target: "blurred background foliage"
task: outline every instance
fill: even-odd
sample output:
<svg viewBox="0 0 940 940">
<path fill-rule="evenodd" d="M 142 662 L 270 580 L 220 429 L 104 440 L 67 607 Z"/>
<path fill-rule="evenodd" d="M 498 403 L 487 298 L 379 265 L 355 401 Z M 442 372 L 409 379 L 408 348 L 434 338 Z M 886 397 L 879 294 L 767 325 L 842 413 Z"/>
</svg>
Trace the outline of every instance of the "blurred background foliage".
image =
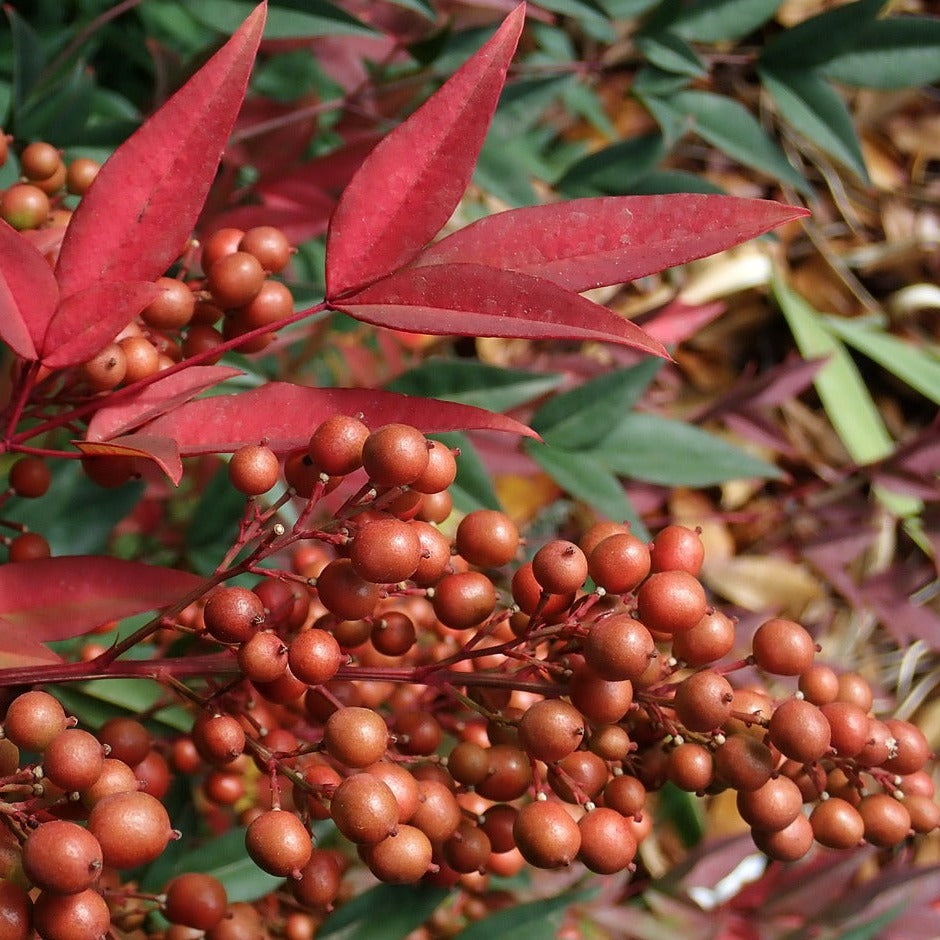
<svg viewBox="0 0 940 940">
<path fill-rule="evenodd" d="M 808 206 L 813 217 L 722 255 L 599 293 L 599 300 L 638 322 L 671 348 L 673 363 L 647 362 L 630 350 L 587 344 L 414 336 L 369 328 L 340 315 L 288 329 L 260 356 L 233 356 L 245 388 L 276 376 L 310 384 L 384 387 L 502 410 L 533 425 L 547 443 L 508 447 L 503 436 L 450 436 L 462 449 L 456 509 L 502 506 L 525 527 L 531 551 L 552 534 L 572 535 L 599 515 L 628 520 L 642 533 L 673 520 L 700 527 L 708 550 L 704 579 L 717 599 L 740 617 L 741 642 L 770 613 L 795 617 L 815 633 L 825 662 L 859 670 L 879 689 L 880 705 L 918 722 L 935 746 L 940 739 L 940 615 L 938 611 L 940 327 L 940 18 L 919 0 L 549 0 L 531 5 L 523 40 L 471 186 L 451 224 L 455 227 L 500 209 L 562 198 L 699 191 L 777 199 Z M 491 882 L 482 896 L 491 914 L 469 927 L 455 896 L 427 887 L 366 889 L 325 922 L 317 936 L 396 938 L 420 927 L 436 936 L 671 938 L 935 938 L 937 834 L 895 859 L 864 851 L 768 868 L 756 858 L 732 803 L 719 796 L 703 802 L 666 789 L 636 874 L 598 880 L 573 871 Z M 335 199 L 369 149 L 476 49 L 513 5 L 507 0 L 274 0 L 250 92 L 198 233 L 229 225 L 279 224 L 299 247 L 287 276 L 299 309 L 322 298 L 323 237 Z M 18 143 L 40 140 L 101 161 L 196 68 L 252 9 L 243 0 L 25 0 L 6 4 L 0 40 L 0 116 Z M 208 460 L 175 492 L 142 492 L 138 483 L 106 498 L 70 466 L 61 470 L 62 524 L 44 524 L 56 553 L 99 551 L 210 570 L 229 544 L 241 510 Z M 249 865 L 233 836 L 194 860 L 168 853 L 159 865 L 201 866 L 226 881 L 230 898 L 250 900 L 271 891 L 270 879 Z M 74 689 L 69 707 L 94 726 L 118 709 L 139 711 L 156 697 L 132 684 Z M 18 177 L 13 158 L 0 172 L 0 187 Z M 162 513 L 160 538 L 153 536 L 153 513 Z"/>
</svg>

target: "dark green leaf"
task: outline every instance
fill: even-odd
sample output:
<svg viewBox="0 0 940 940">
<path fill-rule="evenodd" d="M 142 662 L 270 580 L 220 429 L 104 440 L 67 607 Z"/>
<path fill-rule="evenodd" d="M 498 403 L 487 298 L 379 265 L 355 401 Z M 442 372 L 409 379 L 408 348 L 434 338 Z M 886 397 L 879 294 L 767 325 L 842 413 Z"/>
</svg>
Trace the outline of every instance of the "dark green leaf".
<svg viewBox="0 0 940 940">
<path fill-rule="evenodd" d="M 778 478 L 781 474 L 775 466 L 753 456 L 720 438 L 693 425 L 647 413 L 631 413 L 624 418 L 599 446 L 589 451 L 588 455 L 598 460 L 613 472 L 625 477 L 667 486 L 710 486 L 730 480 L 745 478 Z"/>
<path fill-rule="evenodd" d="M 678 833 L 683 844 L 687 849 L 696 846 L 704 837 L 705 831 L 701 800 L 690 793 L 680 789 L 669 781 L 658 794 L 656 809 L 657 819 L 672 824 Z"/>
<path fill-rule="evenodd" d="M 605 10 L 611 19 L 620 20 L 629 20 L 638 17 L 661 2 L 661 0 L 598 0 L 598 4 Z"/>
<path fill-rule="evenodd" d="M 531 426 L 541 434 L 547 443 L 570 450 L 597 445 L 622 419 L 624 414 L 630 411 L 646 390 L 662 364 L 662 360 L 649 358 L 635 366 L 606 373 L 565 393 L 554 396 L 537 411 L 531 421 Z"/>
<path fill-rule="evenodd" d="M 693 130 L 711 144 L 745 165 L 766 173 L 802 192 L 810 191 L 808 184 L 789 162 L 784 154 L 768 136 L 757 120 L 744 105 L 731 98 L 703 91 L 688 90 L 661 101 L 661 106 L 684 119 L 691 119 Z"/>
<path fill-rule="evenodd" d="M 328 916 L 318 928 L 317 938 L 325 938 L 339 935 L 345 940 L 402 940 L 415 929 L 423 924 L 448 895 L 448 889 L 423 884 L 413 885 L 390 885 L 382 884 L 360 894 Z"/>
<path fill-rule="evenodd" d="M 631 86 L 631 93 L 641 99 L 661 97 L 666 97 L 688 87 L 691 81 L 688 76 L 665 70 L 652 65 L 645 65 L 638 70 Z"/>
<path fill-rule="evenodd" d="M 814 142 L 823 150 L 847 166 L 863 181 L 868 182 L 868 174 L 850 113 L 841 97 L 826 80 L 815 73 L 807 71 L 772 71 L 768 68 L 760 67 L 759 72 L 762 82 L 773 98 L 782 116 L 794 129 Z"/>
<path fill-rule="evenodd" d="M 737 39 L 747 35 L 768 20 L 780 5 L 783 0 L 692 0 L 672 22 L 671 29 L 685 39 L 703 42 L 717 42 Z"/>
<path fill-rule="evenodd" d="M 667 87 L 665 93 L 659 90 L 654 94 L 647 94 L 641 89 L 633 89 L 634 94 L 650 112 L 660 127 L 667 148 L 672 148 L 681 137 L 692 128 L 691 116 L 678 110 L 669 103 L 669 98 L 687 85 L 684 79 L 681 88 Z M 658 82 L 652 83 L 662 88 L 662 83 Z M 650 81 L 651 76 L 645 80 Z"/>
<path fill-rule="evenodd" d="M 583 82 L 569 83 L 563 88 L 561 96 L 565 106 L 572 112 L 581 116 L 591 124 L 596 130 L 610 139 L 615 139 L 618 135 L 616 128 L 612 123 L 599 96 L 594 88 Z"/>
<path fill-rule="evenodd" d="M 504 412 L 549 392 L 563 381 L 560 375 L 531 373 L 520 370 L 506 369 L 471 360 L 430 360 L 401 375 L 385 386 L 389 390 L 402 393 L 472 405 L 496 412 Z"/>
<path fill-rule="evenodd" d="M 781 33 L 767 44 L 760 56 L 760 64 L 777 69 L 804 69 L 816 67 L 853 48 L 867 25 L 873 21 L 884 4 L 886 0 L 858 0 L 822 12 Z"/>
<path fill-rule="evenodd" d="M 150 710 L 157 702 L 164 698 L 164 689 L 156 682 L 139 678 L 126 678 L 91 681 L 62 687 L 63 701 L 72 713 L 81 719 L 82 723 L 94 728 L 100 727 L 108 719 L 116 716 L 139 715 Z M 192 726 L 192 715 L 180 706 L 170 706 L 153 713 L 153 720 L 177 732 L 188 732 Z M 129 629 L 121 629 L 120 634 L 125 635 L 129 634 Z"/>
<path fill-rule="evenodd" d="M 879 20 L 869 23 L 853 45 L 827 60 L 823 71 L 831 78 L 847 84 L 888 90 L 915 87 L 940 81 L 940 19 L 921 17 L 899 17 Z"/>
<path fill-rule="evenodd" d="M 635 43 L 651 64 L 665 71 L 691 77 L 704 76 L 708 72 L 705 64 L 690 46 L 682 39 L 670 32 L 663 32 L 650 35 L 638 36 Z"/>
<path fill-rule="evenodd" d="M 356 34 L 373 34 L 372 29 L 327 0 L 280 0 L 280 3 L 269 5 L 264 33 L 264 39 L 289 39 L 325 35 Z M 202 23 L 222 33 L 231 34 L 250 13 L 255 5 L 251 0 L 201 0 L 198 4 L 192 4 L 191 12 Z"/>
<path fill-rule="evenodd" d="M 40 37 L 28 22 L 23 19 L 10 5 L 5 5 L 4 9 L 10 24 L 13 47 L 13 65 L 12 106 L 15 112 L 23 105 L 41 77 L 45 63 L 45 54 Z"/>
<path fill-rule="evenodd" d="M 593 454 L 583 452 L 575 453 L 527 440 L 523 446 L 536 463 L 571 496 L 586 503 L 608 518 L 616 521 L 629 523 L 633 532 L 641 539 L 648 540 L 650 536 L 616 476 Z"/>
<path fill-rule="evenodd" d="M 537 162 L 538 157 L 527 144 L 524 136 L 509 138 L 491 132 L 485 140 L 473 174 L 474 181 L 485 191 L 494 195 L 511 206 L 518 207 L 538 204 L 539 198 L 532 184 L 532 176 L 542 176 L 542 172 L 533 172 L 532 164 Z"/>
<path fill-rule="evenodd" d="M 80 63 L 52 87 L 44 87 L 30 96 L 24 103 L 17 116 L 15 131 L 18 137 L 25 139 L 42 139 L 57 146 L 73 145 L 81 136 L 90 115 L 95 89 L 94 79 L 88 70 Z"/>
<path fill-rule="evenodd" d="M 237 537 L 239 522 L 245 507 L 244 497 L 230 485 L 226 467 L 218 470 L 206 486 L 192 515 L 193 519 L 199 520 L 198 525 L 190 525 L 187 530 L 186 557 L 193 570 L 206 576 L 213 572 Z"/>
<path fill-rule="evenodd" d="M 563 893 L 552 898 L 547 898 L 525 904 L 512 905 L 471 925 L 457 935 L 454 940 L 538 940 L 545 940 L 556 935 L 566 911 L 572 905 L 586 900 L 596 894 L 595 890 Z"/>
<path fill-rule="evenodd" d="M 612 42 L 616 35 L 605 11 L 591 0 L 539 0 L 539 6 L 550 11 L 569 17 L 577 22 L 588 36 L 603 42 Z"/>
<path fill-rule="evenodd" d="M 664 156 L 666 151 L 665 142 L 661 134 L 656 133 L 625 140 L 583 158 L 568 169 L 557 185 L 562 192 L 571 197 L 600 194 L 620 195 L 628 192 L 632 184 L 652 170 Z"/>
<path fill-rule="evenodd" d="M 464 434 L 454 433 L 430 435 L 452 448 L 459 448 L 460 454 L 456 459 L 458 472 L 455 483 L 449 488 L 455 508 L 464 513 L 483 508 L 501 510 L 502 507 L 493 487 L 490 475 L 469 439 Z"/>
<path fill-rule="evenodd" d="M 630 193 L 638 195 L 650 195 L 664 193 L 706 193 L 723 194 L 725 190 L 703 177 L 679 170 L 663 170 L 650 173 L 631 186 Z"/>
<path fill-rule="evenodd" d="M 98 554 L 106 550 L 112 532 L 117 523 L 130 512 L 142 496 L 144 484 L 134 481 L 116 489 L 103 489 L 89 480 L 78 461 L 57 461 L 52 467 L 53 479 L 48 493 L 40 500 L 12 498 L 4 506 L 4 518 L 27 524 L 31 530 L 41 532 L 49 542 L 54 555 Z"/>
</svg>

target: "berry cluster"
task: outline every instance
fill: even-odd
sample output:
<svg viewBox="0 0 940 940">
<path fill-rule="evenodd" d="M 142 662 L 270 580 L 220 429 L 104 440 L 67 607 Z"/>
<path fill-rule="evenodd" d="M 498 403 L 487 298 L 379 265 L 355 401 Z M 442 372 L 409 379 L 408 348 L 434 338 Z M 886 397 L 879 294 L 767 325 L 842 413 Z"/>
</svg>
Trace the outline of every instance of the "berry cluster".
<svg viewBox="0 0 940 940">
<path fill-rule="evenodd" d="M 208 874 L 182 874 L 160 895 L 142 896 L 118 874 L 157 858 L 175 834 L 161 800 L 174 773 L 199 780 L 199 801 L 216 827 L 243 825 L 248 855 L 265 871 L 288 880 L 281 913 L 301 933 L 341 899 L 350 852 L 314 845 L 312 823 L 328 819 L 377 879 L 395 884 L 429 880 L 478 892 L 488 874 L 513 875 L 526 863 L 548 870 L 578 863 L 603 875 L 634 867 L 638 847 L 651 830 L 656 792 L 667 782 L 700 795 L 731 789 L 757 846 L 772 858 L 794 861 L 818 844 L 843 849 L 867 842 L 887 849 L 940 824 L 924 734 L 911 722 L 872 716 L 872 688 L 859 676 L 818 664 L 813 637 L 799 623 L 775 617 L 759 627 L 744 658 L 729 659 L 738 644 L 735 621 L 710 606 L 699 576 L 705 553 L 697 531 L 668 525 L 647 545 L 622 524 L 597 522 L 575 542 L 553 538 L 520 564 L 524 540 L 505 513 L 479 509 L 463 517 L 449 538 L 437 524 L 450 517 L 456 454 L 406 424 L 369 428 L 361 417 L 336 416 L 317 426 L 306 449 L 280 458 L 264 443 L 240 448 L 229 463 L 231 483 L 248 497 L 238 549 L 248 558 L 221 571 L 215 588 L 153 634 L 168 649 L 183 633 L 197 647 L 223 651 L 223 678 L 174 688 L 195 711 L 192 732 L 173 742 L 153 742 L 144 726 L 131 718 L 108 722 L 96 737 L 72 726 L 56 699 L 38 690 L 13 699 L 3 724 L 7 876 L 20 871 L 0 900 L 6 918 L 33 919 L 43 937 L 65 940 L 99 937 L 113 923 L 159 909 L 172 925 L 204 931 L 211 940 L 236 936 L 255 914 L 251 907 L 228 906 L 223 887 Z M 38 495 L 49 482 L 28 456 L 14 466 L 10 484 L 17 493 Z M 762 686 L 735 684 L 735 673 L 756 667 L 767 680 Z M 252 588 L 221 583 L 233 573 L 260 575 Z M 288 486 L 281 498 L 264 497 L 283 475 Z M 296 522 L 288 528 L 278 515 L 292 501 Z M 40 756 L 21 768 L 18 747 Z M 786 677 L 795 677 L 799 691 L 783 691 Z M 34 899 L 19 884 L 40 889 Z"/>
</svg>

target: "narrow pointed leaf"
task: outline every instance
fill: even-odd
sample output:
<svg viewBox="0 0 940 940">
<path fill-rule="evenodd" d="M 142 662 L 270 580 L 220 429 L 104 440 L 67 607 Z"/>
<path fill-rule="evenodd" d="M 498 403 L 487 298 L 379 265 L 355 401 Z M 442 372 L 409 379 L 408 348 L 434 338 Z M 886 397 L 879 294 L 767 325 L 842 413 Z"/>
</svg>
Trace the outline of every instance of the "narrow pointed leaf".
<svg viewBox="0 0 940 940">
<path fill-rule="evenodd" d="M 670 30 L 685 39 L 703 42 L 716 42 L 735 39 L 745 36 L 768 20 L 781 4 L 782 0 L 694 0 L 683 8 L 670 24 Z"/>
<path fill-rule="evenodd" d="M 602 193 L 617 195 L 624 193 L 635 183 L 651 171 L 665 155 L 667 149 L 661 133 L 655 132 L 620 141 L 584 157 L 569 167 L 557 184 L 557 188 L 563 193 L 570 196 L 587 196 Z"/>
<path fill-rule="evenodd" d="M 29 631 L 33 637 L 44 642 L 75 637 L 111 620 L 171 605 L 202 585 L 204 580 L 190 573 L 163 567 L 99 556 L 68 556 L 25 561 L 0 567 L 0 621 Z"/>
<path fill-rule="evenodd" d="M 0 633 L 0 670 L 45 665 L 62 661 L 61 657 L 44 645 L 27 630 L 12 628 L 8 626 Z"/>
<path fill-rule="evenodd" d="M 535 276 L 578 292 L 601 286 L 623 283 L 721 251 L 764 233 L 785 222 L 808 215 L 808 210 L 772 201 L 703 194 L 676 194 L 649 196 L 597 197 L 505 211 L 480 219 L 431 246 L 413 262 L 414 267 L 459 262 L 485 265 Z"/>
<path fill-rule="evenodd" d="M 113 456 L 137 458 L 152 461 L 175 485 L 179 485 L 183 473 L 180 453 L 175 441 L 170 438 L 147 434 L 132 434 L 114 438 L 106 442 L 86 441 L 75 441 L 75 446 L 86 456 Z"/>
<path fill-rule="evenodd" d="M 0 338 L 20 357 L 30 360 L 39 358 L 38 351 L 50 319 L 54 314 L 59 294 L 55 279 L 48 263 L 41 253 L 24 237 L 4 222 L 0 222 Z"/>
<path fill-rule="evenodd" d="M 489 429 L 537 438 L 536 433 L 516 420 L 466 405 L 418 398 L 372 389 L 344 389 L 314 388 L 273 381 L 256 389 L 233 395 L 223 395 L 192 401 L 146 425 L 141 433 L 175 439 L 181 455 L 231 452 L 243 445 L 266 439 L 269 447 L 280 453 L 306 446 L 313 431 L 323 420 L 334 414 L 362 414 L 366 425 L 374 427 L 393 422 L 409 423 L 428 433 L 464 429 Z"/>
<path fill-rule="evenodd" d="M 144 307 L 159 295 L 160 289 L 152 281 L 101 281 L 64 297 L 50 322 L 41 346 L 43 364 L 51 368 L 60 368 L 81 363 L 88 360 L 130 323 Z"/>
<path fill-rule="evenodd" d="M 520 5 L 509 15 L 491 39 L 443 85 L 441 89 L 369 154 L 341 197 L 328 231 L 326 263 L 327 296 L 332 299 L 392 272 L 414 258 L 448 220 L 468 184 L 494 110 L 524 22 L 524 5 Z"/>
<path fill-rule="evenodd" d="M 774 100 L 782 116 L 794 128 L 853 171 L 862 180 L 868 183 L 868 174 L 850 113 L 843 100 L 825 79 L 812 72 L 800 72 L 790 69 L 777 71 L 762 67 L 759 71 L 762 82 Z"/>
<path fill-rule="evenodd" d="M 691 121 L 691 129 L 706 141 L 741 163 L 772 176 L 802 192 L 810 191 L 808 184 L 790 163 L 783 152 L 771 139 L 757 120 L 745 106 L 732 98 L 705 91 L 687 90 L 658 102 L 664 111 Z"/>
<path fill-rule="evenodd" d="M 643 412 L 633 412 L 626 416 L 599 445 L 588 452 L 592 459 L 597 459 L 618 475 L 666 486 L 711 486 L 730 480 L 754 477 L 761 478 L 778 478 L 782 475 L 777 467 L 694 425 Z"/>
<path fill-rule="evenodd" d="M 227 379 L 242 374 L 240 370 L 225 366 L 193 366 L 163 379 L 158 380 L 115 405 L 102 407 L 91 420 L 86 433 L 86 439 L 90 441 L 105 441 L 126 433 L 155 418 L 178 407 L 201 392 Z"/>
<path fill-rule="evenodd" d="M 649 538 L 649 534 L 624 490 L 623 485 L 609 468 L 594 455 L 583 452 L 574 452 L 556 447 L 529 442 L 525 448 L 534 461 L 566 491 L 573 497 L 592 506 L 605 516 L 615 521 L 629 523 L 634 534 L 645 540 Z"/>
<path fill-rule="evenodd" d="M 333 306 L 364 322 L 407 331 L 439 335 L 510 337 L 534 339 L 586 339 L 618 343 L 666 358 L 665 349 L 636 325 L 595 303 L 550 281 L 513 271 L 507 271 L 475 264 L 442 264 L 407 269 L 393 274 Z"/>
<path fill-rule="evenodd" d="M 175 259 L 194 225 L 216 172 L 220 158 L 242 101 L 264 23 L 265 5 L 258 6 L 230 40 L 174 95 L 121 146 L 104 165 L 71 219 L 56 269 L 63 296 L 75 293 L 101 279 L 150 279 L 160 276 Z"/>
</svg>

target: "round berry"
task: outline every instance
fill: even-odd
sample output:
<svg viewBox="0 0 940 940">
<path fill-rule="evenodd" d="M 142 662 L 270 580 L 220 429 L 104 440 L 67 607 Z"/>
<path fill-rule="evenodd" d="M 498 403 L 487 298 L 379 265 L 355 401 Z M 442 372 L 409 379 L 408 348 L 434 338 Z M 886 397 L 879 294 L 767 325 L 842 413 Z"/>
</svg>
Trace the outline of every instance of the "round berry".
<svg viewBox="0 0 940 940">
<path fill-rule="evenodd" d="M 621 614 L 600 619 L 591 625 L 589 632 L 583 643 L 583 654 L 588 665 L 601 677 L 608 680 L 636 680 L 645 672 L 652 660 L 656 658 L 656 648 L 651 635 L 643 624 L 625 614 Z"/>
<path fill-rule="evenodd" d="M 360 577 L 353 568 L 352 561 L 342 558 L 333 560 L 324 567 L 317 579 L 316 587 L 319 598 L 328 611 L 342 620 L 354 621 L 370 616 L 374 610 L 379 598 L 379 589 L 377 585 Z"/>
<path fill-rule="evenodd" d="M 460 630 L 472 627 L 482 622 L 493 613 L 496 603 L 496 593 L 492 582 L 484 574 L 470 571 L 446 575 L 436 584 L 433 602 L 434 611 L 440 622 L 451 629 Z"/>
<path fill-rule="evenodd" d="M 806 672 L 812 665 L 815 654 L 815 645 L 811 636 L 800 624 L 781 618 L 774 618 L 762 624 L 755 633 L 752 642 L 752 647 L 755 663 L 761 668 L 773 674 L 794 676 Z"/>
<path fill-rule="evenodd" d="M 519 545 L 519 531 L 514 522 L 504 513 L 495 510 L 481 509 L 469 513 L 460 522 L 456 532 L 455 543 L 458 553 L 471 564 L 486 568 L 500 567 L 515 559 Z"/>
<path fill-rule="evenodd" d="M 46 462 L 42 458 L 34 456 L 25 456 L 16 460 L 10 470 L 9 478 L 11 487 L 17 495 L 26 498 L 37 498 L 42 496 L 47 492 L 51 482 L 51 472 Z"/>
<path fill-rule="evenodd" d="M 356 572 L 365 580 L 383 584 L 400 582 L 411 576 L 417 568 L 421 554 L 421 544 L 417 533 L 410 523 L 391 517 L 367 522 L 359 527 L 349 548 L 349 557 Z"/>
<path fill-rule="evenodd" d="M 346 658 L 342 652 L 334 636 L 325 630 L 311 628 L 300 633 L 291 642 L 288 649 L 288 661 L 291 670 L 296 677 L 309 685 L 319 685 L 331 679 Z"/>
<path fill-rule="evenodd" d="M 582 837 L 578 857 L 590 871 L 600 874 L 612 874 L 624 870 L 634 859 L 637 849 L 637 844 L 627 819 L 611 808 L 599 807 L 585 814 L 577 824 Z"/>
<path fill-rule="evenodd" d="M 425 472 L 429 461 L 428 441 L 422 432 L 411 426 L 402 424 L 388 424 L 370 433 L 363 444 L 362 453 L 363 465 L 372 482 L 381 487 L 401 486 L 411 484 Z"/>
<path fill-rule="evenodd" d="M 96 838 L 87 830 L 73 822 L 61 820 L 52 820 L 42 824 L 30 833 L 23 845 L 22 852 L 22 863 L 25 874 L 36 887 L 61 894 L 74 894 L 90 888 L 98 879 L 103 867 L 102 849 Z"/>
<path fill-rule="evenodd" d="M 634 590 L 649 574 L 651 565 L 649 548 L 644 543 L 630 532 L 616 532 L 596 544 L 588 556 L 588 572 L 597 586 L 612 594 L 623 594 Z"/>
<path fill-rule="evenodd" d="M 48 693 L 36 690 L 24 693 L 16 697 L 8 707 L 3 726 L 6 737 L 22 750 L 41 752 L 59 735 L 65 731 L 67 719 L 62 705 Z"/>
<path fill-rule="evenodd" d="M 659 532 L 654 538 L 650 547 L 651 571 L 658 572 L 682 570 L 696 577 L 699 573 L 704 559 L 705 551 L 698 531 L 693 530 L 681 525 L 670 525 Z"/>
<path fill-rule="evenodd" d="M 668 634 L 679 633 L 694 627 L 706 613 L 707 601 L 703 587 L 694 575 L 680 569 L 651 574 L 640 587 L 637 593 L 637 604 L 640 620 L 651 630 Z"/>
<path fill-rule="evenodd" d="M 352 472 L 362 465 L 362 447 L 369 434 L 369 429 L 359 418 L 342 415 L 334 415 L 322 422 L 314 432 L 308 445 L 308 452 L 316 467 L 330 475 L 341 476 Z"/>
<path fill-rule="evenodd" d="M 809 763 L 822 757 L 830 748 L 831 730 L 824 713 L 816 706 L 802 699 L 793 698 L 783 702 L 775 709 L 769 724 L 769 735 L 772 742 L 785 756 L 802 763 Z"/>
<path fill-rule="evenodd" d="M 311 856 L 313 849 L 311 836 L 299 818 L 291 812 L 275 809 L 263 812 L 251 822 L 246 831 L 245 839 L 247 852 L 258 867 L 270 874 L 280 877 L 292 876 L 300 872 Z"/>
<path fill-rule="evenodd" d="M 104 346 L 94 357 L 83 364 L 82 369 L 83 375 L 95 391 L 106 391 L 115 387 L 124 380 L 127 369 L 127 359 L 123 348 L 115 341 Z"/>
<path fill-rule="evenodd" d="M 224 255 L 213 262 L 207 269 L 207 286 L 217 304 L 224 308 L 242 307 L 250 302 L 259 292 L 265 279 L 265 273 L 261 264 L 255 256 L 245 251 L 236 251 Z"/>
<path fill-rule="evenodd" d="M 66 186 L 70 194 L 81 196 L 85 194 L 100 170 L 100 163 L 90 158 L 79 157 L 69 163 L 66 173 Z"/>
<path fill-rule="evenodd" d="M 18 183 L 9 187 L 0 197 L 0 217 L 16 230 L 25 230 L 38 228 L 48 218 L 50 211 L 49 197 L 40 187 L 29 183 Z"/>
<path fill-rule="evenodd" d="M 397 832 L 374 844 L 363 846 L 361 850 L 362 857 L 374 875 L 385 883 L 402 884 L 417 882 L 427 872 L 432 860 L 433 849 L 429 838 L 419 829 L 410 825 L 398 826 Z"/>
<path fill-rule="evenodd" d="M 241 587 L 231 586 L 218 588 L 209 595 L 204 609 L 203 616 L 206 628 L 213 637 L 223 643 L 243 643 L 249 640 L 255 635 L 265 622 L 265 610 L 262 601 L 255 592 Z"/>
<path fill-rule="evenodd" d="M 255 256 L 266 272 L 271 273 L 278 273 L 286 267 L 290 259 L 291 253 L 291 246 L 285 234 L 278 228 L 271 226 L 258 226 L 247 230 L 238 243 L 238 250 Z"/>
<path fill-rule="evenodd" d="M 81 729 L 74 728 L 63 731 L 52 740 L 43 753 L 43 769 L 48 779 L 67 792 L 82 790 L 94 784 L 103 769 L 104 751 L 100 742 L 91 734 Z"/>
<path fill-rule="evenodd" d="M 331 816 L 338 830 L 352 842 L 359 844 L 374 844 L 391 835 L 398 827 L 399 807 L 392 791 L 385 782 L 368 773 L 359 773 L 345 779 L 336 789 L 331 800 Z"/>
<path fill-rule="evenodd" d="M 551 594 L 565 594 L 576 591 L 584 584 L 588 574 L 587 559 L 582 550 L 574 543 L 559 539 L 551 541 L 539 550 L 532 559 L 532 569 L 535 579 L 544 590 Z"/>
<path fill-rule="evenodd" d="M 211 875 L 200 873 L 186 873 L 173 878 L 165 888 L 165 897 L 164 914 L 170 923 L 183 925 L 201 930 L 210 930 L 221 922 L 227 911 L 228 901 L 226 890 L 219 880 Z"/>
<path fill-rule="evenodd" d="M 37 934 L 45 940 L 96 940 L 107 935 L 111 924 L 110 910 L 102 895 L 96 890 L 90 888 L 77 893 L 63 894 L 43 891 L 36 900 L 34 906 L 34 924 Z"/>
<path fill-rule="evenodd" d="M 162 803 L 151 795 L 143 792 L 123 792 L 105 796 L 95 804 L 88 817 L 88 829 L 98 840 L 101 846 L 105 864 L 118 869 L 133 868 L 152 861 L 162 853 L 173 834 L 167 812 Z"/>
<path fill-rule="evenodd" d="M 331 756 L 348 767 L 362 768 L 374 763 L 384 756 L 388 745 L 388 728 L 383 718 L 376 712 L 368 708 L 356 707 L 345 707 L 337 710 L 329 717 L 324 725 L 323 734 L 324 747 Z"/>
<path fill-rule="evenodd" d="M 149 326 L 162 330 L 178 329 L 189 323 L 192 318 L 195 306 L 195 295 L 188 285 L 176 278 L 160 277 L 154 282 L 160 290 L 159 295 L 142 310 L 140 316 Z"/>
<path fill-rule="evenodd" d="M 584 737 L 585 728 L 583 716 L 572 704 L 559 699 L 552 699 L 534 703 L 525 713 L 519 723 L 519 737 L 521 745 L 531 757 L 547 762 L 559 761 L 578 748 Z"/>
<path fill-rule="evenodd" d="M 581 847 L 581 830 L 561 804 L 550 800 L 540 800 L 528 804 L 520 809 L 513 826 L 513 833 L 517 847 L 528 862 L 538 868 L 549 869 L 566 867 L 574 861 Z"/>
<path fill-rule="evenodd" d="M 236 490 L 248 496 L 257 496 L 267 492 L 276 484 L 280 473 L 280 465 L 276 455 L 267 445 L 244 445 L 234 452 L 228 466 L 229 479 Z"/>
</svg>

